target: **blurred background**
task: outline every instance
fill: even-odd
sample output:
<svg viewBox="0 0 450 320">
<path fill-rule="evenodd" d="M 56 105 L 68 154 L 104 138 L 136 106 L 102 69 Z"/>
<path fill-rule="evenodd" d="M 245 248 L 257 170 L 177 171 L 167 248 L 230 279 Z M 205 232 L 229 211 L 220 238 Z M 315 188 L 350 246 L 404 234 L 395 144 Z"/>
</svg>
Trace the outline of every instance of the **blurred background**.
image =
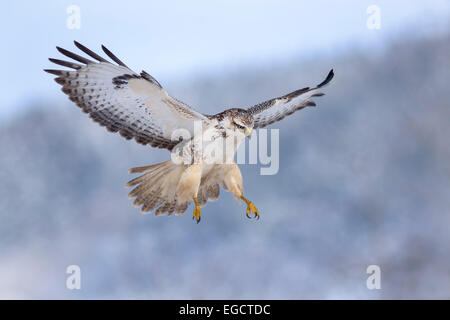
<svg viewBox="0 0 450 320">
<path fill-rule="evenodd" d="M 365 299 L 450 298 L 450 88 L 450 2 L 446 0 L 416 1 L 296 1 L 292 0 L 164 1 L 54 1 L 5 1 L 0 16 L 3 44 L 0 56 L 3 66 L 0 103 L 0 299 L 76 299 L 81 298 L 198 299 Z M 53 68 L 47 57 L 61 58 L 55 45 L 76 51 L 72 41 L 77 40 L 97 52 L 103 43 L 135 71 L 147 70 L 174 96 L 206 113 L 217 113 L 227 107 L 245 107 L 321 81 L 332 67 L 336 75 L 323 97 L 316 100 L 318 108 L 309 108 L 271 126 L 280 130 L 280 169 L 277 175 L 260 176 L 260 165 L 241 165 L 247 195 L 260 210 L 261 218 L 258 222 L 245 219 L 245 208 L 223 190 L 219 200 L 204 207 L 200 225 L 192 221 L 192 205 L 183 217 L 142 215 L 131 204 L 124 185 L 131 177 L 126 170 L 132 167 L 151 164 L 168 159 L 169 152 L 130 143 L 98 126 L 69 101 L 44 68 Z M 81 267 L 81 290 L 66 289 L 66 267 L 75 264 Z M 366 286 L 368 265 L 381 267 L 381 290 L 369 290 Z M 73 4 L 79 9 L 79 24 L 73 22 Z"/>
</svg>

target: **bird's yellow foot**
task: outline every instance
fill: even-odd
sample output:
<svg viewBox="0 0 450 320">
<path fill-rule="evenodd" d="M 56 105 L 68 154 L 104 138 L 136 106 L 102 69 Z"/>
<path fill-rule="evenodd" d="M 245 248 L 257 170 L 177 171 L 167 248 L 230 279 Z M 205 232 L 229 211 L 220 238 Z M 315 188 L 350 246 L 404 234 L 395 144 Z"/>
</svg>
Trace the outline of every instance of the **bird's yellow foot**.
<svg viewBox="0 0 450 320">
<path fill-rule="evenodd" d="M 194 218 L 197 222 L 197 225 L 200 222 L 201 218 L 201 210 L 196 197 L 193 198 L 195 205 L 195 207 L 193 213 L 193 220 Z"/>
<path fill-rule="evenodd" d="M 258 209 L 256 207 L 252 202 L 245 198 L 246 197 L 241 196 L 241 199 L 247 204 L 246 215 L 248 219 L 254 218 L 259 219 L 260 216 L 259 215 Z M 250 214 L 254 214 L 252 218 Z"/>
</svg>

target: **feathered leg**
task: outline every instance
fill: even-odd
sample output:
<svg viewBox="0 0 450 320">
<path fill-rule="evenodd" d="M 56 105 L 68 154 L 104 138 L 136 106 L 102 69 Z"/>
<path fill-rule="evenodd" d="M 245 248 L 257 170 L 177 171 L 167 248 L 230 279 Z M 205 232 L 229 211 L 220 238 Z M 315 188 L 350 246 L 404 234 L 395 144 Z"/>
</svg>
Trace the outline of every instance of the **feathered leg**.
<svg viewBox="0 0 450 320">
<path fill-rule="evenodd" d="M 251 218 L 251 214 L 255 215 L 252 217 L 259 219 L 259 213 L 255 205 L 249 200 L 243 196 L 243 182 L 241 173 L 239 167 L 234 163 L 232 164 L 227 164 L 223 166 L 224 174 L 224 179 L 223 183 L 224 187 L 234 195 L 237 199 L 242 200 L 247 204 L 246 215 L 249 218 Z"/>
</svg>

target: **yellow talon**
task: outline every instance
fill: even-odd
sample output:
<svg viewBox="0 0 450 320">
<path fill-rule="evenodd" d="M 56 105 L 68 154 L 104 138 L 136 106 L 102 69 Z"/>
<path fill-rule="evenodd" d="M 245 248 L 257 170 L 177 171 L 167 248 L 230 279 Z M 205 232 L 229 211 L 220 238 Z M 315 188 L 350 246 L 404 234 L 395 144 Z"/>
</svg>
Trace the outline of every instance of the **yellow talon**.
<svg viewBox="0 0 450 320">
<path fill-rule="evenodd" d="M 201 218 L 201 209 L 198 203 L 197 197 L 195 197 L 193 198 L 195 205 L 195 207 L 193 213 L 193 220 L 194 218 L 197 222 L 197 225 L 200 222 Z"/>
<path fill-rule="evenodd" d="M 246 214 L 247 218 L 251 219 L 250 213 L 252 213 L 254 215 L 253 218 L 259 219 L 259 214 L 258 210 L 254 204 L 243 196 L 239 197 L 247 204 Z"/>
</svg>

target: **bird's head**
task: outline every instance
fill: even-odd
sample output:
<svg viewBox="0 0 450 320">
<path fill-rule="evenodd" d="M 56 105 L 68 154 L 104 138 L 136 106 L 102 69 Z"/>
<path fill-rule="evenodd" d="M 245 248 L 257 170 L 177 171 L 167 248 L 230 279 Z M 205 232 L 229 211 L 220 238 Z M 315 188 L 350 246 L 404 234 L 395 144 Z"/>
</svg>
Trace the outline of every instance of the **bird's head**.
<svg viewBox="0 0 450 320">
<path fill-rule="evenodd" d="M 232 109 L 231 115 L 231 119 L 230 123 L 234 130 L 235 131 L 243 133 L 246 136 L 250 135 L 253 129 L 254 123 L 254 121 L 252 115 L 247 112 L 246 110 L 242 109 Z"/>
</svg>

